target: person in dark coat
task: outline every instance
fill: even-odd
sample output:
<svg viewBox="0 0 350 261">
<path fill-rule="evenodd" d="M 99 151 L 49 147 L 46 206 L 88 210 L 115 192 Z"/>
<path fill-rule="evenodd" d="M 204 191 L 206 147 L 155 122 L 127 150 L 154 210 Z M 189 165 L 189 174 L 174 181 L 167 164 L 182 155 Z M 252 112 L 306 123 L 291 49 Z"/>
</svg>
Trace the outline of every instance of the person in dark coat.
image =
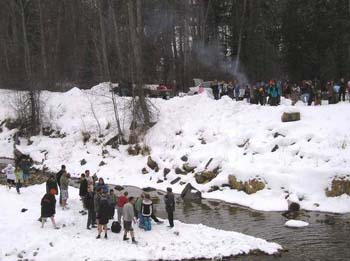
<svg viewBox="0 0 350 261">
<path fill-rule="evenodd" d="M 173 223 L 174 216 L 173 216 L 175 209 L 175 197 L 173 193 L 171 188 L 169 186 L 167 189 L 167 193 L 164 198 L 165 206 L 166 206 L 166 210 L 168 214 L 169 226 L 170 228 L 174 227 L 174 221 Z"/>
<path fill-rule="evenodd" d="M 87 218 L 88 216 L 87 223 L 87 229 L 91 230 L 90 226 L 93 226 L 91 227 L 96 228 L 96 215 L 94 205 L 94 198 L 95 194 L 92 187 L 90 186 L 88 189 L 88 191 L 84 199 L 84 204 L 87 210 L 88 210 L 88 213 Z"/>
<path fill-rule="evenodd" d="M 55 189 L 56 191 L 56 196 L 58 193 L 58 188 L 56 180 L 54 176 L 55 175 L 50 175 L 50 176 L 46 183 L 46 193 L 49 193 L 51 189 Z"/>
<path fill-rule="evenodd" d="M 79 195 L 83 204 L 83 209 L 87 209 L 86 208 L 84 204 L 86 195 L 87 195 L 88 191 L 88 182 L 86 178 L 85 174 L 81 174 L 81 177 L 79 191 Z M 81 211 L 79 212 L 82 213 L 85 211 L 83 210 Z"/>
<path fill-rule="evenodd" d="M 98 216 L 99 220 L 98 225 L 98 236 L 96 237 L 97 239 L 101 238 L 101 236 L 102 230 L 106 231 L 104 236 L 107 240 L 107 226 L 110 216 L 110 201 L 108 193 L 108 191 L 103 190 L 99 199 L 98 206 Z"/>
<path fill-rule="evenodd" d="M 47 218 L 50 218 L 55 229 L 58 229 L 58 225 L 57 227 L 54 217 L 55 216 L 56 202 L 55 196 L 57 192 L 57 190 L 53 188 L 48 191 L 50 192 L 45 194 L 41 201 L 41 220 L 42 224 L 41 228 L 43 228 Z"/>
<path fill-rule="evenodd" d="M 63 165 L 62 164 L 61 169 L 56 175 L 56 181 L 61 192 L 60 180 L 64 172 L 66 172 L 66 167 L 67 166 Z M 59 204 L 62 205 L 62 196 L 60 192 L 59 200 Z"/>
</svg>

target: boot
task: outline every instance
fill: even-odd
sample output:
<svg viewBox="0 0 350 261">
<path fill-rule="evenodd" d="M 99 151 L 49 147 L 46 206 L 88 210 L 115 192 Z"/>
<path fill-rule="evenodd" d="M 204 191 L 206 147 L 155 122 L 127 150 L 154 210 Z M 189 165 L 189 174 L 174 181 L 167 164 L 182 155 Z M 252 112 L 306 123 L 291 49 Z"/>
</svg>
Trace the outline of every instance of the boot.
<svg viewBox="0 0 350 261">
<path fill-rule="evenodd" d="M 99 234 L 96 238 L 96 239 L 100 239 L 101 237 Z"/>
<path fill-rule="evenodd" d="M 107 239 L 108 237 L 107 238 L 107 233 L 105 233 L 104 238 Z"/>
<path fill-rule="evenodd" d="M 123 238 L 124 241 L 129 240 L 129 237 L 128 239 L 126 235 L 124 235 Z"/>
<path fill-rule="evenodd" d="M 137 242 L 133 236 L 132 241 L 133 244 L 137 244 Z"/>
</svg>

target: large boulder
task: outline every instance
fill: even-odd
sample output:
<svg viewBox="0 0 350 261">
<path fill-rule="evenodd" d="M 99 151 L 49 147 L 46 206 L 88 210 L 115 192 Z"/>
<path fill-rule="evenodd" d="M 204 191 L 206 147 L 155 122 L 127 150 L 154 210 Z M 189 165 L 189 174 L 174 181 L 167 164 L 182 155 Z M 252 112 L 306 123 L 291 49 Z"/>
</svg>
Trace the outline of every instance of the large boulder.
<svg viewBox="0 0 350 261">
<path fill-rule="evenodd" d="M 205 170 L 195 175 L 195 178 L 198 184 L 205 184 L 209 182 L 215 178 L 218 174 L 218 171 L 215 170 L 211 171 L 207 170 Z"/>
<path fill-rule="evenodd" d="M 256 192 L 264 189 L 265 187 L 265 182 L 261 180 L 258 178 L 251 179 L 245 182 L 239 181 L 237 179 L 234 175 L 229 175 L 228 177 L 228 181 L 231 188 L 239 191 L 243 191 L 248 194 L 252 194 L 256 193 Z"/>
<path fill-rule="evenodd" d="M 282 122 L 284 122 L 299 121 L 301 119 L 300 114 L 300 112 L 284 112 L 281 118 Z"/>
<path fill-rule="evenodd" d="M 332 181 L 331 187 L 326 189 L 326 196 L 329 197 L 336 197 L 341 195 L 344 194 L 350 195 L 350 181 L 348 178 L 342 177 L 335 177 Z"/>
<path fill-rule="evenodd" d="M 185 200 L 201 200 L 201 192 L 196 189 L 189 183 L 188 183 L 183 190 L 181 194 L 181 197 Z"/>
<path fill-rule="evenodd" d="M 151 169 L 157 172 L 159 171 L 159 167 L 157 163 L 157 162 L 154 161 L 151 157 L 152 156 L 148 156 L 147 162 L 147 166 Z"/>
</svg>

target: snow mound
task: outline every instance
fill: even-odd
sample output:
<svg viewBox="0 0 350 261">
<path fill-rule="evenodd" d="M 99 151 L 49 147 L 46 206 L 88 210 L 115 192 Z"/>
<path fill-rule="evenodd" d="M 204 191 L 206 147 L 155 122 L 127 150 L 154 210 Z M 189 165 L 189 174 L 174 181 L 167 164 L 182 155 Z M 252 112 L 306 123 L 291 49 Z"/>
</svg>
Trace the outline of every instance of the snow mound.
<svg viewBox="0 0 350 261">
<path fill-rule="evenodd" d="M 303 221 L 297 220 L 288 220 L 285 224 L 286 227 L 290 227 L 299 228 L 309 226 L 309 223 Z"/>
<path fill-rule="evenodd" d="M 11 260 L 26 259 L 39 261 L 54 260 L 158 260 L 175 260 L 197 258 L 210 258 L 243 254 L 247 254 L 252 250 L 259 250 L 267 254 L 273 254 L 281 250 L 281 246 L 275 243 L 271 243 L 264 240 L 239 233 L 219 230 L 202 225 L 191 225 L 175 221 L 175 229 L 169 229 L 164 225 L 153 224 L 152 231 L 146 232 L 135 227 L 135 232 L 138 246 L 122 240 L 122 234 L 109 233 L 109 239 L 96 240 L 97 230 L 86 230 L 87 215 L 83 216 L 78 213 L 81 208 L 81 203 L 79 199 L 78 190 L 70 187 L 69 191 L 71 198 L 69 202 L 70 209 L 63 211 L 59 208 L 56 209 L 56 220 L 61 229 L 54 230 L 49 220 L 42 230 L 40 224 L 37 220 L 40 214 L 40 201 L 45 189 L 45 185 L 38 185 L 22 189 L 22 194 L 18 195 L 13 189 L 9 191 L 5 186 L 0 186 L 0 205 L 3 206 L 0 218 L 1 229 L 0 240 L 1 244 L 0 259 L 4 261 Z M 22 208 L 29 210 L 21 214 Z"/>
<path fill-rule="evenodd" d="M 65 93 L 43 92 L 42 96 L 45 101 L 44 112 L 44 125 L 60 133 L 59 137 L 38 136 L 32 137 L 29 145 L 27 139 L 21 139 L 21 144 L 16 148 L 31 156 L 39 168 L 46 166 L 51 172 L 57 172 L 62 164 L 66 165 L 71 175 L 77 177 L 87 169 L 103 178 L 109 183 L 142 187 L 147 186 L 162 190 L 171 186 L 176 193 L 181 193 L 188 182 L 206 198 L 217 199 L 263 211 L 286 211 L 288 206 L 286 194 L 299 199 L 301 209 L 342 213 L 350 212 L 349 195 L 345 194 L 338 197 L 327 197 L 325 192 L 330 186 L 334 177 L 346 177 L 350 172 L 350 147 L 349 132 L 350 126 L 349 103 L 320 106 L 304 106 L 302 102 L 292 107 L 289 100 L 283 99 L 279 107 L 252 105 L 242 101 L 237 102 L 225 97 L 217 101 L 205 94 L 174 98 L 167 101 L 160 99 L 152 99 L 152 103 L 158 108 L 157 124 L 148 131 L 143 143 L 151 149 L 151 157 L 159 165 L 159 171 L 152 170 L 147 165 L 147 156 L 129 156 L 127 146 L 120 145 L 118 151 L 105 143 L 118 133 L 108 84 L 102 83 L 89 90 L 80 90 L 75 88 Z M 228 188 L 229 175 L 234 175 L 238 182 L 244 183 L 255 179 L 263 181 L 264 188 L 249 195 L 242 190 Z M 131 115 L 128 111 L 130 100 L 126 97 L 116 97 L 122 127 L 127 136 L 130 127 Z M 3 126 L 0 136 L 0 157 L 11 157 L 14 131 Z M 0 123 L 6 118 L 14 115 L 13 107 L 9 102 L 15 93 L 7 90 L 0 90 Z M 300 112 L 302 120 L 288 123 L 280 122 L 283 112 Z M 194 171 L 183 175 L 176 174 L 175 170 L 184 170 L 184 163 L 181 159 L 186 154 L 188 167 L 194 167 Z M 210 179 L 198 183 L 198 177 L 204 170 L 213 171 L 218 170 Z M 90 140 L 84 144 L 82 133 L 88 132 L 91 136 Z M 164 175 L 164 170 L 169 168 L 170 172 Z"/>
</svg>

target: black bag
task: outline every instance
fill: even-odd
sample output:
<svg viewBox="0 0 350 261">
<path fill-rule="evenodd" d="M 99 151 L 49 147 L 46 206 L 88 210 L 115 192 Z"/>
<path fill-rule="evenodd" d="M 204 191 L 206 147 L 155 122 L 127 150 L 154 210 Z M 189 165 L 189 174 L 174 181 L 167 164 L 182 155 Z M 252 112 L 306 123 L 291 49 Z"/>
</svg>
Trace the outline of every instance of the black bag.
<svg viewBox="0 0 350 261">
<path fill-rule="evenodd" d="M 121 226 L 119 222 L 118 221 L 114 221 L 113 223 L 112 221 L 111 231 L 114 233 L 120 233 L 121 230 Z"/>
</svg>

